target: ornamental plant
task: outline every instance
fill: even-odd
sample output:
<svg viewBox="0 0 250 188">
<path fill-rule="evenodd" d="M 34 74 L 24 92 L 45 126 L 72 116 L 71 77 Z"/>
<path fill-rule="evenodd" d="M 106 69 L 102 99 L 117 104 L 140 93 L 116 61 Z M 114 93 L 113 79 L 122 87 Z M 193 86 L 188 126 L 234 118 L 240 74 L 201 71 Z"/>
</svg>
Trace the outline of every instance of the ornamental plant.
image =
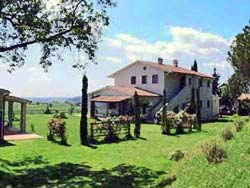
<svg viewBox="0 0 250 188">
<path fill-rule="evenodd" d="M 62 119 L 51 119 L 48 123 L 48 127 L 49 131 L 48 132 L 47 139 L 50 141 L 55 141 L 56 136 L 61 138 L 61 144 L 66 145 L 67 145 L 66 128 L 66 122 Z"/>
</svg>

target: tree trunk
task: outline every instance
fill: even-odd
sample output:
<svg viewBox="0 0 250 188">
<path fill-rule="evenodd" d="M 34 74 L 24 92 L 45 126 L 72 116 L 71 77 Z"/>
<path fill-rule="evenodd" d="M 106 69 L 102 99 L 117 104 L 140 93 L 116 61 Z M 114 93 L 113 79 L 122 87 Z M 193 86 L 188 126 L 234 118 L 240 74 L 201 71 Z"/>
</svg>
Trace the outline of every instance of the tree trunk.
<svg viewBox="0 0 250 188">
<path fill-rule="evenodd" d="M 135 121 L 135 125 L 134 134 L 136 138 L 139 138 L 140 136 L 140 130 L 141 126 L 140 117 L 140 110 L 139 101 L 139 97 L 137 93 L 138 92 L 135 92 L 134 97 L 134 105 L 135 105 L 134 109 Z"/>
<path fill-rule="evenodd" d="M 162 119 L 162 134 L 165 134 L 170 135 L 170 125 L 166 123 L 168 122 L 166 120 L 167 112 L 166 106 L 167 100 L 166 95 L 166 91 L 164 88 L 163 93 L 163 104 Z"/>
<path fill-rule="evenodd" d="M 88 87 L 88 80 L 85 74 L 82 81 L 82 98 L 81 113 L 80 130 L 80 134 L 81 144 L 84 145 L 88 144 L 88 123 L 87 119 L 88 107 L 88 93 L 87 95 Z"/>
</svg>

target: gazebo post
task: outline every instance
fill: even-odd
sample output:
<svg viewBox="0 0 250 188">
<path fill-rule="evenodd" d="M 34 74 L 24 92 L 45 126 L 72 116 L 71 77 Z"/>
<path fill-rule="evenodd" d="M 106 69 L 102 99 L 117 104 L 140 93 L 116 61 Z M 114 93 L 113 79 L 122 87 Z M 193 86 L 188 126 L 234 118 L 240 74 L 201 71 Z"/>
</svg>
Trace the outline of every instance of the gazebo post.
<svg viewBox="0 0 250 188">
<path fill-rule="evenodd" d="M 8 114 L 9 126 L 12 127 L 13 127 L 13 102 L 12 101 L 8 101 Z"/>
<path fill-rule="evenodd" d="M 21 103 L 21 119 L 20 126 L 21 132 L 25 132 L 26 130 L 26 103 Z"/>
<path fill-rule="evenodd" d="M 1 96 L 0 97 L 0 144 L 3 144 L 4 142 L 4 99 L 3 95 Z"/>
</svg>

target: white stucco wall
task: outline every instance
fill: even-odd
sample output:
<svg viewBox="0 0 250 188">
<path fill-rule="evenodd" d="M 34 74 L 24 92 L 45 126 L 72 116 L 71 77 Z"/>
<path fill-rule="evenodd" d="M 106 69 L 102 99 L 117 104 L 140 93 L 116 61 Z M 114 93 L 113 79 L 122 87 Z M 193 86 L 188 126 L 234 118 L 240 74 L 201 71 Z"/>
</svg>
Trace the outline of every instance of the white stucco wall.
<svg viewBox="0 0 250 188">
<path fill-rule="evenodd" d="M 164 87 L 164 72 L 146 65 L 146 64 L 137 63 L 133 65 L 122 71 L 118 74 L 114 76 L 115 82 L 115 86 L 119 86 L 136 87 L 150 91 L 162 95 Z M 153 84 L 152 81 L 152 75 L 158 75 L 158 82 L 157 84 Z M 142 84 L 142 77 L 143 75 L 147 75 L 147 84 Z M 136 76 L 136 84 L 131 84 L 131 78 L 132 76 Z M 144 70 L 144 67 L 146 67 L 146 70 Z"/>
</svg>

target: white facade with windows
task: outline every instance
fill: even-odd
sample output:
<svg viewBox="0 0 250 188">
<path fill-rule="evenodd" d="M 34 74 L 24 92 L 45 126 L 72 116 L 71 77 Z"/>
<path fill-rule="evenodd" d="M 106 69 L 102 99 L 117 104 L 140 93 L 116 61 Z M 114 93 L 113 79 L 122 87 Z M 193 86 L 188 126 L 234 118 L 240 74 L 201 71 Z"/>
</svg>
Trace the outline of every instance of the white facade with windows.
<svg viewBox="0 0 250 188">
<path fill-rule="evenodd" d="M 160 97 L 162 94 L 164 89 L 166 90 L 168 106 L 167 105 L 167 110 L 171 111 L 183 109 L 192 100 L 193 94 L 197 95 L 192 91 L 199 88 L 200 93 L 201 115 L 203 120 L 207 120 L 216 118 L 218 113 L 218 101 L 212 93 L 212 83 L 213 77 L 202 73 L 192 71 L 178 66 L 178 61 L 175 59 L 173 65 L 165 65 L 160 58 L 157 63 L 148 62 L 142 61 L 137 61 L 114 73 L 109 76 L 109 77 L 114 79 L 115 87 L 123 87 L 125 91 L 127 88 L 136 88 L 144 90 L 153 93 L 158 94 Z M 149 98 L 151 104 L 149 109 L 147 111 L 149 117 L 153 117 L 156 112 L 163 106 L 161 100 L 153 100 Z M 106 95 L 100 93 L 98 95 Z M 106 93 L 109 91 L 105 91 Z"/>
</svg>

